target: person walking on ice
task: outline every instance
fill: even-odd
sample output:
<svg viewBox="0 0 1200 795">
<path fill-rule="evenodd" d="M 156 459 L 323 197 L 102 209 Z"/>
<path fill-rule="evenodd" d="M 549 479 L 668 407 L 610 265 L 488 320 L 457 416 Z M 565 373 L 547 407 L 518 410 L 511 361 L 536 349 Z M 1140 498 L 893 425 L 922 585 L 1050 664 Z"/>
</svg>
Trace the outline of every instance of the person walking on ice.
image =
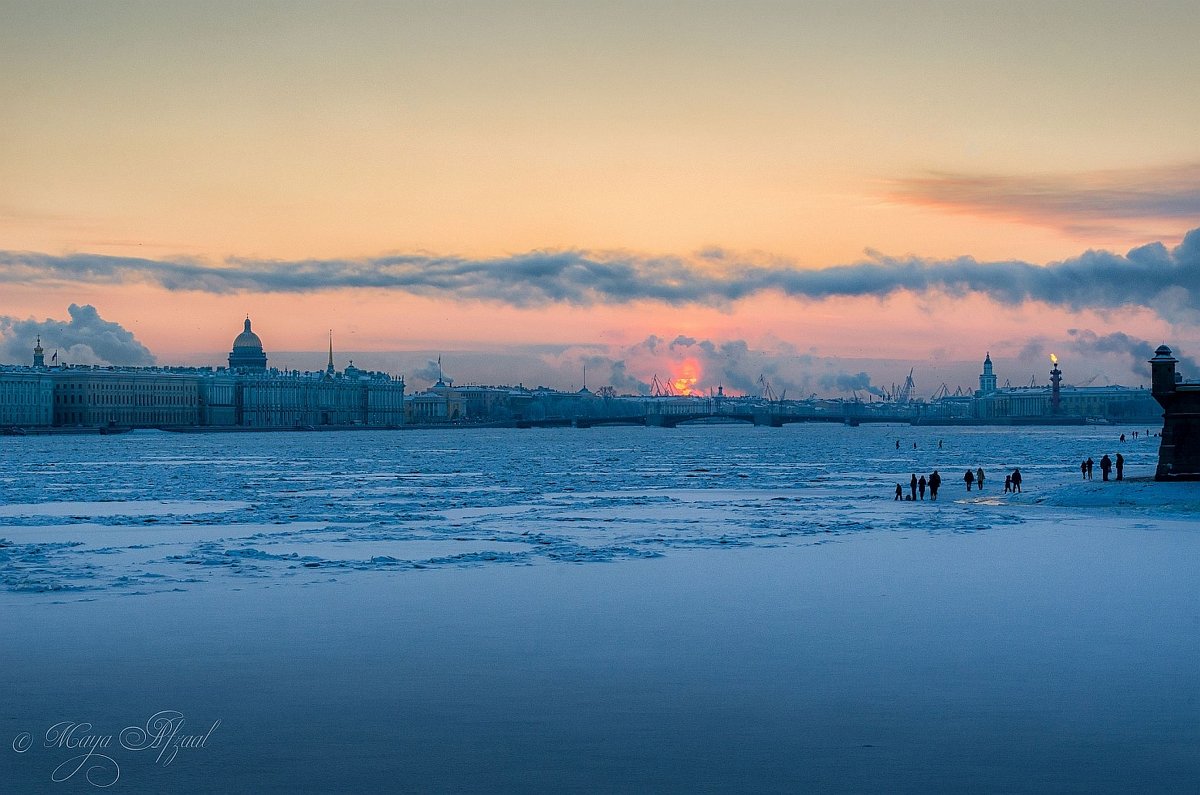
<svg viewBox="0 0 1200 795">
<path fill-rule="evenodd" d="M 1014 468 L 1011 477 L 1012 484 L 1014 493 L 1021 493 L 1021 487 L 1022 477 L 1019 468 Z"/>
<path fill-rule="evenodd" d="M 939 472 L 935 469 L 930 476 L 928 482 L 930 488 L 931 498 L 932 501 L 936 501 L 939 488 L 941 484 L 941 478 Z"/>
<path fill-rule="evenodd" d="M 966 491 L 970 492 L 975 478 L 973 473 L 969 468 L 964 475 L 964 479 L 966 486 Z"/>
<path fill-rule="evenodd" d="M 1110 472 L 1112 468 L 1112 461 L 1106 453 L 1102 458 L 1100 464 L 1102 472 L 1102 481 L 1108 481 Z"/>
<path fill-rule="evenodd" d="M 980 466 L 976 471 L 976 482 L 978 490 L 982 491 L 984 483 L 985 476 L 984 475 L 984 471 Z"/>
<path fill-rule="evenodd" d="M 1123 480 L 1123 475 L 1124 459 L 1121 453 L 1117 452 L 1115 461 L 1116 475 L 1116 480 L 1120 481 Z"/>
</svg>

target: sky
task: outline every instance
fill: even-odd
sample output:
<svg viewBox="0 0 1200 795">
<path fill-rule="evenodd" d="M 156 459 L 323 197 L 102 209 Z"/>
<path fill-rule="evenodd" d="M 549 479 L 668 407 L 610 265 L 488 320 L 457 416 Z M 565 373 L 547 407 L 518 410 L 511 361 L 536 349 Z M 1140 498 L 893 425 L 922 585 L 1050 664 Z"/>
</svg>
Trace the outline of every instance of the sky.
<svg viewBox="0 0 1200 795">
<path fill-rule="evenodd" d="M 1044 383 L 1055 351 L 1070 382 L 1143 384 L 1146 345 L 1200 352 L 1200 231 L 1200 85 L 1200 6 L 1193 2 L 437 2 L 0 2 L 0 361 L 25 362 L 36 334 L 77 363 L 221 364 L 248 314 L 274 366 L 321 368 L 331 329 L 339 362 L 400 373 L 422 388 L 438 355 L 458 382 L 583 385 L 639 391 L 656 377 L 702 390 L 756 391 L 764 379 L 793 395 L 883 392 L 913 369 L 919 392 L 975 386 L 983 355 L 990 351 L 1001 383 Z"/>
</svg>

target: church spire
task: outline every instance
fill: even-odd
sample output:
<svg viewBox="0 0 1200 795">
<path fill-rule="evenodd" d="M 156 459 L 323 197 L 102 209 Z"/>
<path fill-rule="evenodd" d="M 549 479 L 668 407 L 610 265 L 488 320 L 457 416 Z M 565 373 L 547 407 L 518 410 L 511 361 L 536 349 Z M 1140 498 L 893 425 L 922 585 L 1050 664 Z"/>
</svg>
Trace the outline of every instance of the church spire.
<svg viewBox="0 0 1200 795">
<path fill-rule="evenodd" d="M 40 334 L 38 334 L 33 354 L 33 367 L 45 367 L 44 354 L 44 350 L 41 345 L 40 338 Z"/>
<path fill-rule="evenodd" d="M 326 371 L 329 375 L 333 375 L 335 371 L 334 365 L 332 341 L 332 329 L 329 332 L 329 353 Z"/>
</svg>

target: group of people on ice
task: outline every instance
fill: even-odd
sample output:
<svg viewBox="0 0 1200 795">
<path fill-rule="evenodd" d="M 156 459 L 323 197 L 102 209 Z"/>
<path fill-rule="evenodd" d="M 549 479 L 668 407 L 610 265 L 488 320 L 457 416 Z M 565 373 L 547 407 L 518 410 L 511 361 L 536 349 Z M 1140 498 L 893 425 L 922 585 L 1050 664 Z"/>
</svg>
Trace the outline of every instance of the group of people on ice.
<svg viewBox="0 0 1200 795">
<path fill-rule="evenodd" d="M 936 500 L 942 479 L 938 471 L 934 470 L 928 479 L 923 475 L 919 477 L 915 474 L 911 476 L 909 484 L 909 495 L 905 497 L 903 487 L 901 483 L 896 484 L 894 501 L 904 500 L 909 501 L 924 500 L 926 489 L 929 488 L 931 500 Z M 980 467 L 974 470 L 967 469 L 963 477 L 967 492 L 971 491 L 973 486 L 982 491 L 985 480 L 984 469 Z M 1006 475 L 1004 493 L 1021 493 L 1022 476 L 1018 467 L 1010 474 Z"/>
<path fill-rule="evenodd" d="M 1102 473 L 1102 480 L 1107 482 L 1115 464 L 1115 479 L 1119 481 L 1123 479 L 1124 458 L 1119 451 L 1116 455 L 1115 462 L 1106 454 L 1101 458 L 1100 465 Z M 1080 466 L 1083 479 L 1088 480 L 1092 479 L 1094 463 L 1092 458 L 1090 457 L 1083 461 Z"/>
<path fill-rule="evenodd" d="M 967 469 L 963 477 L 968 492 L 972 490 L 973 484 L 978 490 L 983 491 L 985 479 L 984 470 L 980 467 L 975 470 Z M 1022 476 L 1018 467 L 1014 469 L 1012 473 L 1006 475 L 1004 493 L 1021 493 Z"/>
<path fill-rule="evenodd" d="M 915 501 L 919 499 L 924 501 L 926 489 L 929 488 L 931 500 L 936 500 L 942 480 L 939 472 L 935 469 L 927 478 L 923 475 L 918 478 L 916 474 L 912 475 L 910 481 L 910 494 L 905 498 L 901 483 L 896 483 L 895 500 Z"/>
</svg>

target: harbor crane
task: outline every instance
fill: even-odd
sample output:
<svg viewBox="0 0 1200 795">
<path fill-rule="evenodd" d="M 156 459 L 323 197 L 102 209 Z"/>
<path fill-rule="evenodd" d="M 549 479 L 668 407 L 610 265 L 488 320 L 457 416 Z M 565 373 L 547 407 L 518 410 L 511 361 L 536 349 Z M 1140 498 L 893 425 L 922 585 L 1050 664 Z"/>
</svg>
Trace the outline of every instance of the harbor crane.
<svg viewBox="0 0 1200 795">
<path fill-rule="evenodd" d="M 776 395 L 769 381 L 764 374 L 760 374 L 758 381 L 759 384 L 762 388 L 762 396 L 770 403 L 778 402 L 781 398 Z"/>
<path fill-rule="evenodd" d="M 657 397 L 672 397 L 676 394 L 674 389 L 669 381 L 664 382 L 658 378 L 657 374 L 653 374 L 651 389 L 652 396 Z"/>
</svg>

